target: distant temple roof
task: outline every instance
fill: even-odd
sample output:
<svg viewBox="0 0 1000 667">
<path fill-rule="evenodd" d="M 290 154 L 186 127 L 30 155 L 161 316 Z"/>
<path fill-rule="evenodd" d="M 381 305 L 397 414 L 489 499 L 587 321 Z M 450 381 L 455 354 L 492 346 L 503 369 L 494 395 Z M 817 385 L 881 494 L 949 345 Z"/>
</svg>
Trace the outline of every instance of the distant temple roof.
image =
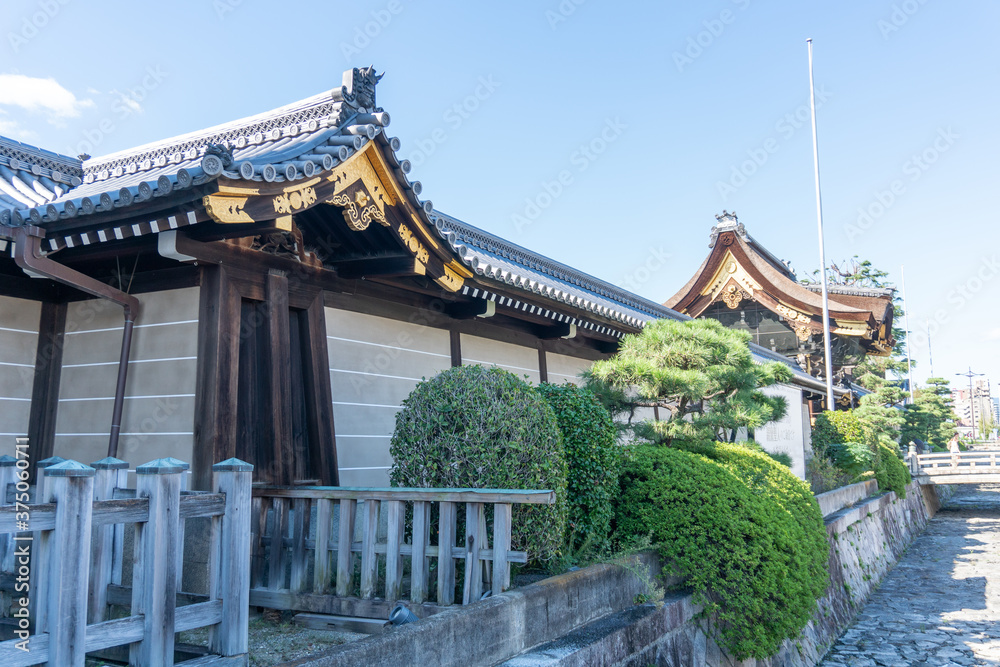
<svg viewBox="0 0 1000 667">
<path fill-rule="evenodd" d="M 784 319 L 802 340 L 823 334 L 821 285 L 800 284 L 791 268 L 768 251 L 750 236 L 734 214 L 724 212 L 712 229 L 709 246 L 712 251 L 685 286 L 665 302 L 665 306 L 695 317 L 701 316 L 713 304 L 724 303 L 731 309 L 737 308 L 744 300 L 755 302 Z M 844 286 L 832 286 L 828 289 L 831 332 L 837 335 L 854 339 L 869 353 L 883 356 L 889 354 L 892 348 L 893 290 Z"/>
</svg>

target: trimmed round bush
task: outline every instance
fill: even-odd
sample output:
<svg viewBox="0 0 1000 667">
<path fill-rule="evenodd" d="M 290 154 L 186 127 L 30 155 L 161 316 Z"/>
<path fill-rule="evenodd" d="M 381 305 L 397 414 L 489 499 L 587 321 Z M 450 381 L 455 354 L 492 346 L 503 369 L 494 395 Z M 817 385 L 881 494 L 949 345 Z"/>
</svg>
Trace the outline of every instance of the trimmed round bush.
<svg viewBox="0 0 1000 667">
<path fill-rule="evenodd" d="M 553 410 L 561 432 L 567 467 L 567 490 L 568 516 L 565 540 L 568 547 L 574 550 L 582 548 L 584 544 L 597 551 L 605 550 L 608 545 L 612 512 L 611 501 L 617 485 L 619 448 L 616 443 L 616 431 L 611 416 L 592 392 L 569 383 L 561 385 L 542 383 L 536 388 Z"/>
<path fill-rule="evenodd" d="M 716 640 L 737 659 L 771 656 L 786 638 L 794 638 L 807 623 L 827 585 L 828 546 L 819 509 L 807 486 L 764 454 L 734 445 L 695 445 L 703 454 L 663 447 L 640 447 L 620 475 L 620 495 L 615 507 L 615 522 L 619 540 L 650 534 L 665 561 L 665 572 L 685 577 L 716 633 Z"/>
<path fill-rule="evenodd" d="M 448 369 L 431 379 L 420 382 L 403 402 L 389 448 L 394 462 L 389 476 L 393 486 L 448 488 L 553 489 L 558 501 L 553 506 L 515 505 L 512 520 L 512 547 L 517 550 L 526 550 L 532 560 L 547 560 L 555 556 L 561 546 L 566 520 L 566 467 L 558 424 L 551 408 L 531 386 L 511 373 L 495 367 L 465 366 Z"/>
</svg>

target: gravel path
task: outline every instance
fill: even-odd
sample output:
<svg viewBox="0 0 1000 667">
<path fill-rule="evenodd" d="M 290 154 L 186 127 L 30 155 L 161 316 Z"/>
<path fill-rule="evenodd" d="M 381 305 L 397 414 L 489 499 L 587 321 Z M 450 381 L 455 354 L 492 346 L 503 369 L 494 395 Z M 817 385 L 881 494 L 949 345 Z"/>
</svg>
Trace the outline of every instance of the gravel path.
<svg viewBox="0 0 1000 667">
<path fill-rule="evenodd" d="M 1000 484 L 963 487 L 951 498 L 888 575 L 849 629 L 843 634 L 820 663 L 821 667 L 851 667 L 1000 666 Z"/>
</svg>

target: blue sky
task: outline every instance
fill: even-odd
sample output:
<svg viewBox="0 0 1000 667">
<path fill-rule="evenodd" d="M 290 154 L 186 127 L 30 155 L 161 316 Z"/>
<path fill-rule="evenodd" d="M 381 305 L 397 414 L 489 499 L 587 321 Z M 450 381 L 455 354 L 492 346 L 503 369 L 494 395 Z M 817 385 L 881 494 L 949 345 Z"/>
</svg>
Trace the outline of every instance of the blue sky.
<svg viewBox="0 0 1000 667">
<path fill-rule="evenodd" d="M 862 3 L 719 0 L 704 3 L 513 0 L 503 3 L 442 3 L 371 0 L 353 3 L 240 0 L 183 0 L 167 3 L 62 0 L 8 0 L 1 11 L 0 133 L 60 152 L 103 154 L 268 110 L 339 85 L 342 70 L 371 63 L 386 74 L 379 86 L 379 103 L 393 116 L 389 133 L 399 137 L 428 198 L 450 214 L 660 302 L 682 286 L 705 257 L 714 214 L 735 210 L 752 235 L 803 274 L 819 267 L 808 98 L 807 36 L 814 39 L 827 255 L 833 261 L 859 255 L 891 273 L 896 282 L 905 263 L 917 380 L 929 374 L 925 329 L 931 328 L 935 374 L 951 378 L 969 366 L 1000 383 L 1000 256 L 995 197 L 1000 136 L 997 126 L 1000 4 L 985 1 L 878 0 Z"/>
</svg>

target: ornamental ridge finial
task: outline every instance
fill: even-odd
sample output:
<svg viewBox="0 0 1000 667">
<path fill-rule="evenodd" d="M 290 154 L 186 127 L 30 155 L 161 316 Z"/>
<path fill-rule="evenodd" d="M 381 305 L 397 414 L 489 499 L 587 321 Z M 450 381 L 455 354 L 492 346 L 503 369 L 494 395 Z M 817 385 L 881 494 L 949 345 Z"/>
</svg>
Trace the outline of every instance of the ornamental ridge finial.
<svg viewBox="0 0 1000 667">
<path fill-rule="evenodd" d="M 722 214 L 715 216 L 717 221 L 721 222 L 726 221 L 738 222 L 738 218 L 735 211 L 731 213 L 724 209 Z"/>
<path fill-rule="evenodd" d="M 377 74 L 373 65 L 365 68 L 355 68 L 344 72 L 342 84 L 346 94 L 346 99 L 354 101 L 359 106 L 374 112 L 376 108 L 376 88 L 377 84 L 384 74 Z"/>
</svg>

